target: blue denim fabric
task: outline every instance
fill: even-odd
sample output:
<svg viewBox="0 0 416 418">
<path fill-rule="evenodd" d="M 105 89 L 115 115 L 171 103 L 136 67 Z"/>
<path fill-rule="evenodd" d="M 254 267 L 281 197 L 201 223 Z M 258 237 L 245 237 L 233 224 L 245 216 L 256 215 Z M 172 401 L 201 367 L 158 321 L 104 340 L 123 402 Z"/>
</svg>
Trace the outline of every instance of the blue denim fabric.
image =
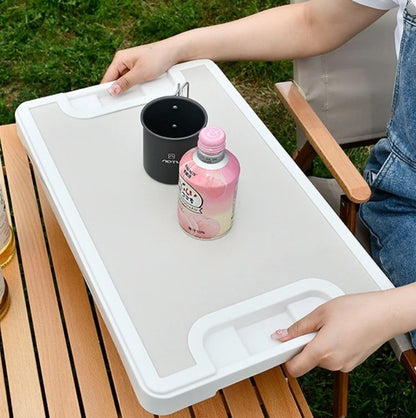
<svg viewBox="0 0 416 418">
<path fill-rule="evenodd" d="M 387 128 L 387 138 L 380 140 L 373 149 L 366 167 L 364 175 L 370 186 L 372 193 L 368 203 L 361 205 L 360 215 L 363 221 L 370 231 L 372 256 L 396 287 L 416 281 L 416 17 L 404 11 L 404 29 L 398 63 L 393 101 L 392 116 Z M 413 345 L 416 349 L 416 329 L 410 333 Z"/>
</svg>

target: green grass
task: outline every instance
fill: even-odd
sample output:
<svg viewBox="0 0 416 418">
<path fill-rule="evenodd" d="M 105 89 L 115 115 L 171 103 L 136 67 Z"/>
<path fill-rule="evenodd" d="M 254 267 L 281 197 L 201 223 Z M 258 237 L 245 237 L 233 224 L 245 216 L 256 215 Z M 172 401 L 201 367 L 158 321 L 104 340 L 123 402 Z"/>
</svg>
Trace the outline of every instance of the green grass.
<svg viewBox="0 0 416 418">
<path fill-rule="evenodd" d="M 284 2 L 285 1 L 259 0 L 158 0 L 151 1 L 129 0 L 114 1 L 106 0 L 0 0 L 0 124 L 14 123 L 14 110 L 21 102 L 39 97 L 93 85 L 99 82 L 115 51 L 121 48 L 164 38 L 190 28 L 228 21 Z M 349 409 L 351 417 L 415 417 L 416 393 L 387 344 L 350 375 L 350 396 Z M 274 82 L 291 79 L 292 67 L 290 62 L 285 61 L 278 63 L 221 63 L 220 66 L 279 141 L 290 154 L 295 149 L 294 123 L 277 99 L 273 89 Z M 316 369 L 300 379 L 301 384 L 316 417 L 331 417 L 332 387 L 332 375 L 324 370 Z M 367 156 L 367 150 L 362 150 L 353 158 L 361 167 Z M 314 172 L 324 176 L 328 173 L 318 163 Z"/>
<path fill-rule="evenodd" d="M 117 2 L 106 0 L 44 0 L 14 1 L 3 0 L 0 4 L 0 84 L 1 88 L 0 105 L 0 124 L 13 122 L 15 108 L 23 101 L 60 92 L 76 89 L 99 83 L 104 72 L 111 60 L 115 51 L 121 48 L 164 38 L 190 28 L 222 22 L 249 14 L 279 2 L 250 0 L 231 2 L 224 2 L 219 0 L 203 1 L 192 0 L 144 1 L 125 0 Z M 257 110 L 270 115 L 269 119 L 275 118 L 270 113 L 270 103 L 276 104 L 271 82 L 291 77 L 291 67 L 290 63 L 226 63 L 222 66 L 227 75 L 249 94 Z M 267 107 L 258 101 L 257 90 L 267 92 Z M 273 122 L 278 134 L 279 122 Z"/>
<path fill-rule="evenodd" d="M 398 362 L 389 345 L 385 345 L 349 374 L 349 389 L 348 416 L 356 418 L 371 417 L 398 417 L 409 418 L 416 417 L 416 392 L 408 377 Z M 322 369 L 317 368 L 299 379 L 301 385 L 308 401 L 313 408 L 314 417 L 332 417 L 332 373 Z"/>
</svg>

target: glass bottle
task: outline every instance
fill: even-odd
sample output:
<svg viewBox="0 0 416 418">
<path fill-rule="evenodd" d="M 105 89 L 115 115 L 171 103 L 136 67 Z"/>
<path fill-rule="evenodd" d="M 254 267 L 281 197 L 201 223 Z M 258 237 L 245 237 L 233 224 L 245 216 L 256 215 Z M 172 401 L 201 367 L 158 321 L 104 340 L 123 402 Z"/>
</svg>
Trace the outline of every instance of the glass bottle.
<svg viewBox="0 0 416 418">
<path fill-rule="evenodd" d="M 222 236 L 231 228 L 234 216 L 235 201 L 240 170 L 240 165 L 236 157 L 225 148 L 226 135 L 222 129 L 213 126 L 204 128 L 200 132 L 197 147 L 190 150 L 182 157 L 179 166 L 179 194 L 177 214 L 179 222 L 184 231 L 197 238 L 210 239 Z"/>
<path fill-rule="evenodd" d="M 0 320 L 4 317 L 8 310 L 10 304 L 10 300 L 9 295 L 7 281 L 6 283 L 0 268 Z"/>
<path fill-rule="evenodd" d="M 10 262 L 15 253 L 15 240 L 13 231 L 8 221 L 3 194 L 0 188 L 0 266 L 3 267 Z"/>
</svg>

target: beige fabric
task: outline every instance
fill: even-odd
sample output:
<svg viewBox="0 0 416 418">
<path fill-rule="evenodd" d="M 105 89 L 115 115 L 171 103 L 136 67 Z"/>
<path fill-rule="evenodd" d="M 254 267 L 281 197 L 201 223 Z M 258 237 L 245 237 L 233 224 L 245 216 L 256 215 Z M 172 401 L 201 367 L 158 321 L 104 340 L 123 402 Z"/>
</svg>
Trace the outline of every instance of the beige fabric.
<svg viewBox="0 0 416 418">
<path fill-rule="evenodd" d="M 408 334 L 404 334 L 398 336 L 391 340 L 389 342 L 397 358 L 400 360 L 401 355 L 403 352 L 413 348 L 413 347 L 410 341 Z"/>
<path fill-rule="evenodd" d="M 294 80 L 304 93 L 307 100 L 323 122 L 339 143 L 353 142 L 373 138 L 379 138 L 385 135 L 386 124 L 389 118 L 396 65 L 396 56 L 394 44 L 394 30 L 396 23 L 396 10 L 390 10 L 382 18 L 341 47 L 334 51 L 317 57 L 294 60 Z M 298 146 L 303 145 L 304 141 L 303 135 L 298 132 Z M 292 0 L 294 4 L 301 0 Z"/>
<path fill-rule="evenodd" d="M 308 178 L 325 199 L 328 203 L 334 210 L 338 215 L 340 211 L 340 197 L 342 193 L 342 190 L 338 184 L 335 179 L 326 179 L 312 176 Z M 356 228 L 355 235 L 357 239 L 365 249 L 368 252 L 370 252 L 370 238 L 369 233 L 366 227 L 364 226 L 359 217 L 357 217 L 356 224 Z"/>
</svg>

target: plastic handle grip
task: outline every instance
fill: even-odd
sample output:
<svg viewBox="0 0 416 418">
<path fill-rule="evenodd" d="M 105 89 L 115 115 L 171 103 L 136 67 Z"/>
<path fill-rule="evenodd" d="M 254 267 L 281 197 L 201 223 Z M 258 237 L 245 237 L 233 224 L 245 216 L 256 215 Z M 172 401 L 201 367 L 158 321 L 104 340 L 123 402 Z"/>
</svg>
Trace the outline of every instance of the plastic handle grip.
<svg viewBox="0 0 416 418">
<path fill-rule="evenodd" d="M 112 82 L 106 83 L 59 95 L 58 104 L 65 113 L 73 117 L 85 119 L 96 117 L 133 107 L 142 105 L 157 97 L 168 95 L 174 95 L 179 85 L 183 85 L 186 81 L 181 72 L 175 69 L 171 69 L 166 73 L 154 80 L 134 86 L 124 93 L 117 96 L 112 96 L 109 92 L 109 88 Z"/>
</svg>

